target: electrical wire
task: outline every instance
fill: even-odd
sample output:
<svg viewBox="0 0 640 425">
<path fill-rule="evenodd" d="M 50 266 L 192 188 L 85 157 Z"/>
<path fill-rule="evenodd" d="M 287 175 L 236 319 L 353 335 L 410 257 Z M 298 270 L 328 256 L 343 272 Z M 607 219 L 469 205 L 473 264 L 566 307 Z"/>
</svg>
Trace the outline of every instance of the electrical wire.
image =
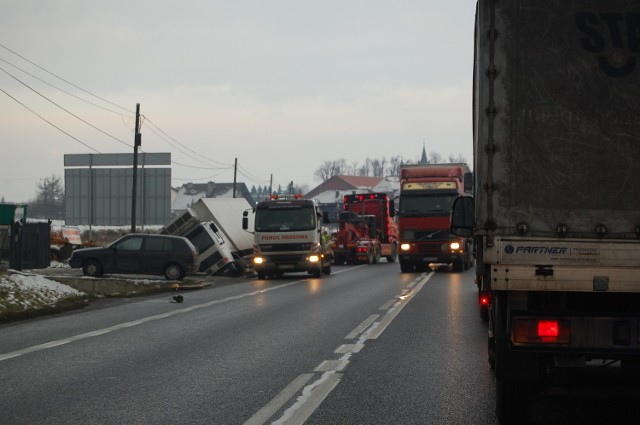
<svg viewBox="0 0 640 425">
<path fill-rule="evenodd" d="M 6 95 L 22 106 L 29 111 L 50 125 L 69 137 L 97 153 L 102 153 L 91 146 L 83 142 L 62 129 L 46 119 L 31 109 L 11 95 L 1 88 L 0 89 Z"/>
<path fill-rule="evenodd" d="M 90 101 L 67 91 L 42 79 L 27 71 L 4 59 L 0 57 L 0 61 L 1 61 L 7 64 L 29 76 L 47 85 L 68 95 L 81 101 L 119 116 L 124 117 L 122 113 L 113 110 L 97 104 Z"/>
<path fill-rule="evenodd" d="M 220 174 L 193 180 L 200 180 L 218 176 L 233 167 L 231 164 L 220 162 L 209 158 L 194 151 L 171 136 L 154 123 L 151 119 L 143 115 L 140 117 L 143 120 L 140 127 L 144 126 L 154 134 L 179 151 L 189 157 L 203 163 L 210 162 L 228 167 Z M 0 47 L 4 49 L 48 74 L 69 85 L 89 95 L 106 103 L 131 114 L 134 114 L 134 112 L 110 101 L 65 79 L 37 64 L 29 59 L 0 43 Z M 74 114 L 29 86 L 0 66 L 1 70 L 21 84 L 33 91 L 59 108 L 100 132 L 128 147 L 132 147 L 132 145 L 113 136 Z M 112 113 L 122 116 L 123 115 L 108 108 L 103 107 L 66 91 L 36 76 L 1 58 L 0 61 L 4 62 L 37 80 L 79 100 Z M 100 152 L 66 132 L 35 112 L 3 90 L 2 91 L 7 95 L 40 118 L 68 136 L 98 153 Z M 252 182 L 259 184 L 267 184 L 270 182 L 262 179 L 250 174 L 247 170 L 241 171 L 239 166 L 238 172 Z M 194 166 L 178 163 L 172 160 L 172 164 L 199 169 L 222 169 L 218 167 L 207 168 Z M 197 156 L 195 157 L 174 145 L 161 135 L 164 135 L 175 143 Z M 189 180 L 187 179 L 175 179 L 178 180 Z M 157 131 L 153 130 L 151 127 L 155 128 Z M 147 121 L 150 125 L 146 125 Z"/>
<path fill-rule="evenodd" d="M 28 85 L 1 67 L 0 66 L 0 70 L 27 88 L 51 103 L 62 110 L 91 127 L 109 137 L 129 147 L 133 147 L 133 146 L 104 131 L 78 116 L 60 105 L 39 92 Z"/>
<path fill-rule="evenodd" d="M 127 109 L 114 103 L 99 96 L 74 84 L 59 76 L 51 72 L 30 60 L 7 47 L 0 42 L 0 47 L 1 47 L 24 60 L 29 63 L 45 72 L 66 83 L 102 101 L 132 114 L 135 114 L 135 112 Z"/>
</svg>

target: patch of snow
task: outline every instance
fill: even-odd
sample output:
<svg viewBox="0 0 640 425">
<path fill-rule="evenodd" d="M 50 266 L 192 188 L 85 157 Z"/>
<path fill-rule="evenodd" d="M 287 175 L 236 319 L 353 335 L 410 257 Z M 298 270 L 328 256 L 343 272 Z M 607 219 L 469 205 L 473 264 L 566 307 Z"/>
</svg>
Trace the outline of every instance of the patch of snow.
<svg viewBox="0 0 640 425">
<path fill-rule="evenodd" d="M 24 310 L 53 305 L 59 301 L 68 298 L 82 296 L 83 293 L 71 287 L 48 279 L 42 276 L 23 273 L 12 270 L 9 270 L 10 274 L 0 274 L 0 314 L 2 310 L 11 309 L 15 309 Z"/>
</svg>

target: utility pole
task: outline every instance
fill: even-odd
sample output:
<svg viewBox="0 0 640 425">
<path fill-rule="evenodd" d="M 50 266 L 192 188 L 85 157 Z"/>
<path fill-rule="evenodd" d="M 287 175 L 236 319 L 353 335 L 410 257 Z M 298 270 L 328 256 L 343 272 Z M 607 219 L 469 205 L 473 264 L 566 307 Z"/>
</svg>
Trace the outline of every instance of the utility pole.
<svg viewBox="0 0 640 425">
<path fill-rule="evenodd" d="M 273 174 L 270 175 L 269 193 L 269 198 L 273 193 L 272 189 L 273 183 Z"/>
<path fill-rule="evenodd" d="M 233 191 L 233 198 L 236 198 L 236 187 L 237 169 L 237 158 L 235 158 L 234 168 L 234 172 Z"/>
<path fill-rule="evenodd" d="M 139 102 L 136 106 L 135 131 L 134 138 L 133 166 L 133 177 L 132 200 L 131 227 L 131 232 L 134 233 L 136 232 L 136 223 L 137 179 L 138 150 L 141 145 L 140 122 L 140 105 Z"/>
</svg>

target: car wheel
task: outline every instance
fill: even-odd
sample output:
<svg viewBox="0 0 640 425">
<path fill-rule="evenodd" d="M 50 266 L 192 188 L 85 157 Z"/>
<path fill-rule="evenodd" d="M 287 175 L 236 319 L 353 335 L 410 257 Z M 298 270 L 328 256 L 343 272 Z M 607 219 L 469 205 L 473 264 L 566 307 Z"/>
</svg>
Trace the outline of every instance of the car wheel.
<svg viewBox="0 0 640 425">
<path fill-rule="evenodd" d="M 182 280 L 184 276 L 184 271 L 182 267 L 178 264 L 173 263 L 166 266 L 164 271 L 164 275 L 167 280 Z"/>
<path fill-rule="evenodd" d="M 100 277 L 103 272 L 103 268 L 101 264 L 96 260 L 91 259 L 86 261 L 83 265 L 83 273 L 85 276 L 96 277 Z"/>
</svg>

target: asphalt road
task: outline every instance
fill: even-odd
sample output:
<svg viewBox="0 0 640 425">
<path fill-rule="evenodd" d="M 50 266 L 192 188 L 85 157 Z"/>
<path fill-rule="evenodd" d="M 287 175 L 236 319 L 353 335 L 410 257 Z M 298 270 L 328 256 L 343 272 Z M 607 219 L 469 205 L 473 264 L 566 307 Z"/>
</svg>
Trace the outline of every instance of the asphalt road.
<svg viewBox="0 0 640 425">
<path fill-rule="evenodd" d="M 175 303 L 171 294 L 99 301 L 82 310 L 0 326 L 0 423 L 5 424 L 310 424 L 494 424 L 494 378 L 486 360 L 486 326 L 479 318 L 472 270 L 464 273 L 402 274 L 397 264 L 334 267 L 332 275 L 317 279 L 301 274 L 274 280 L 238 279 L 222 286 L 181 292 L 185 302 Z M 566 399 L 536 400 L 533 424 L 573 423 L 571 418 L 579 418 L 582 425 L 599 423 L 611 410 L 628 408 L 607 402 L 600 396 L 597 404 L 581 399 L 567 403 Z"/>
</svg>

